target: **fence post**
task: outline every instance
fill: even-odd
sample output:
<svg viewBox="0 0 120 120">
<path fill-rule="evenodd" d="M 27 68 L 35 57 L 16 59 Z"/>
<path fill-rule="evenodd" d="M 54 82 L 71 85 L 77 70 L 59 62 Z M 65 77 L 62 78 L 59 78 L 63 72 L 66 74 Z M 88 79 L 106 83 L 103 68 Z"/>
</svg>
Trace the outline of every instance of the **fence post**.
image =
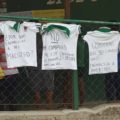
<svg viewBox="0 0 120 120">
<path fill-rule="evenodd" d="M 74 110 L 78 110 L 79 106 L 79 94 L 78 81 L 78 74 L 77 70 L 74 70 L 72 73 L 72 79 L 73 83 L 72 81 L 73 85 L 73 106 Z"/>
</svg>

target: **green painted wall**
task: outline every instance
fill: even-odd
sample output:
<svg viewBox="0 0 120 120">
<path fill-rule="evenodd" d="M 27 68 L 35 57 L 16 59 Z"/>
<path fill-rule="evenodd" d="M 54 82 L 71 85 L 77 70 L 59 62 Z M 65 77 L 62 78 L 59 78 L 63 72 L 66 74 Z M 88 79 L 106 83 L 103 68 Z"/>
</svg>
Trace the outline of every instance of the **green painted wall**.
<svg viewBox="0 0 120 120">
<path fill-rule="evenodd" d="M 120 0 L 98 0 L 98 2 L 90 2 L 90 0 L 85 0 L 87 1 L 82 4 L 72 4 L 71 11 L 72 18 L 86 19 L 90 20 L 88 19 L 93 20 L 108 20 L 106 21 L 113 20 L 120 20 L 119 12 L 120 10 Z"/>
</svg>

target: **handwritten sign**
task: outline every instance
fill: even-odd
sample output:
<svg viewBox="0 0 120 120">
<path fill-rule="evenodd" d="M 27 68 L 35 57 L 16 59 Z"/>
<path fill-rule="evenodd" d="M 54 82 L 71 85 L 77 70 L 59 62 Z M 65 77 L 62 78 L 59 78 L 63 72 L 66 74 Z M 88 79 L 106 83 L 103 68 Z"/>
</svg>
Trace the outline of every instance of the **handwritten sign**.
<svg viewBox="0 0 120 120">
<path fill-rule="evenodd" d="M 103 38 L 102 39 L 102 35 L 100 40 L 100 37 L 96 38 L 94 36 L 94 38 L 88 35 L 85 35 L 87 36 L 83 39 L 89 38 L 86 41 L 88 42 L 89 48 L 89 74 L 99 74 L 104 73 L 117 72 L 118 70 L 118 64 L 117 57 L 118 49 L 118 45 L 120 38 L 120 36 L 118 35 L 115 36 L 115 35 L 111 37 L 110 36 L 108 40 L 105 36 L 105 34 Z M 106 41 L 104 40 L 105 38 L 106 40 Z"/>
<path fill-rule="evenodd" d="M 5 52 L 4 43 L 4 37 L 2 36 L 0 36 L 0 48 L 2 51 L 0 55 L 0 62 L 1 66 L 4 71 L 5 75 L 9 75 L 18 74 L 19 72 L 17 68 L 7 68 L 6 56 Z"/>
<path fill-rule="evenodd" d="M 36 47 L 36 38 L 37 26 L 36 28 L 35 23 L 26 22 L 21 24 L 20 27 L 19 31 L 17 32 L 13 29 L 10 28 L 10 25 L 12 25 L 16 23 L 13 21 L 7 21 L 3 23 L 1 23 L 0 29 L 1 29 L 3 34 L 4 34 L 5 47 L 7 63 L 7 67 L 10 68 L 25 66 L 37 66 L 37 62 Z M 26 28 L 24 27 L 27 26 Z"/>
<path fill-rule="evenodd" d="M 36 63 L 33 64 L 32 61 L 36 62 L 34 61 L 37 61 L 32 59 L 36 58 L 36 54 L 33 52 L 36 52 L 35 46 L 34 48 L 33 45 L 35 42 L 34 42 L 36 39 L 33 41 L 33 39 L 27 39 L 27 37 L 26 33 L 22 33 L 20 34 L 11 34 L 5 35 L 6 42 L 5 40 L 5 42 L 6 54 L 8 66 L 9 68 L 13 67 L 28 66 L 36 66 Z M 28 43 L 30 42 L 33 43 L 33 44 Z"/>
<path fill-rule="evenodd" d="M 42 69 L 44 70 L 48 70 L 65 69 L 71 69 L 75 70 L 77 69 L 76 54 L 76 49 L 78 36 L 79 32 L 74 30 L 76 29 L 75 28 L 79 26 L 75 25 L 75 27 L 74 25 L 71 31 L 73 30 L 73 34 L 72 31 L 70 36 L 68 36 L 64 33 L 62 33 L 64 32 L 57 29 L 55 29 L 48 33 L 45 33 L 43 36 L 43 46 L 42 63 Z M 76 31 L 76 35 L 75 33 Z"/>
</svg>

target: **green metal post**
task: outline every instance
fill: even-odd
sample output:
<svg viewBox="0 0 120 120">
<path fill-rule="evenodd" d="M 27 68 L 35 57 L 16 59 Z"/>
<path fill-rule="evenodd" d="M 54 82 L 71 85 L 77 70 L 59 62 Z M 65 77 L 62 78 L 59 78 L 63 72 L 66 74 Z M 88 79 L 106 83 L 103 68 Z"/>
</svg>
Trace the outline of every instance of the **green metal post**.
<svg viewBox="0 0 120 120">
<path fill-rule="evenodd" d="M 73 105 L 74 109 L 74 110 L 78 110 L 79 106 L 79 94 L 78 81 L 78 74 L 77 70 L 74 70 L 72 74 L 73 86 L 73 101 L 74 107 Z"/>
<path fill-rule="evenodd" d="M 120 22 L 114 22 L 100 21 L 85 20 L 70 19 L 56 18 L 36 18 L 30 17 L 20 16 L 22 17 L 18 16 L 6 16 L 0 15 L 0 20 L 34 20 L 41 21 L 56 22 L 63 22 L 67 23 L 65 22 L 70 23 L 68 22 L 72 23 L 76 23 L 91 24 L 95 24 L 110 25 L 120 25 Z"/>
</svg>

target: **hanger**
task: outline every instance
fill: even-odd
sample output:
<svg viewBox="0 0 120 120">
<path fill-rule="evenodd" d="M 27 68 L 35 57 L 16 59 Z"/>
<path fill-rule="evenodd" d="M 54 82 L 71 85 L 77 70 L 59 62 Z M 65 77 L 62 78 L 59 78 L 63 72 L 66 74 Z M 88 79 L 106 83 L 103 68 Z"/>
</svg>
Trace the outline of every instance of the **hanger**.
<svg viewBox="0 0 120 120">
<path fill-rule="evenodd" d="M 98 31 L 103 32 L 110 32 L 111 30 L 111 28 L 107 27 L 99 27 Z"/>
</svg>

